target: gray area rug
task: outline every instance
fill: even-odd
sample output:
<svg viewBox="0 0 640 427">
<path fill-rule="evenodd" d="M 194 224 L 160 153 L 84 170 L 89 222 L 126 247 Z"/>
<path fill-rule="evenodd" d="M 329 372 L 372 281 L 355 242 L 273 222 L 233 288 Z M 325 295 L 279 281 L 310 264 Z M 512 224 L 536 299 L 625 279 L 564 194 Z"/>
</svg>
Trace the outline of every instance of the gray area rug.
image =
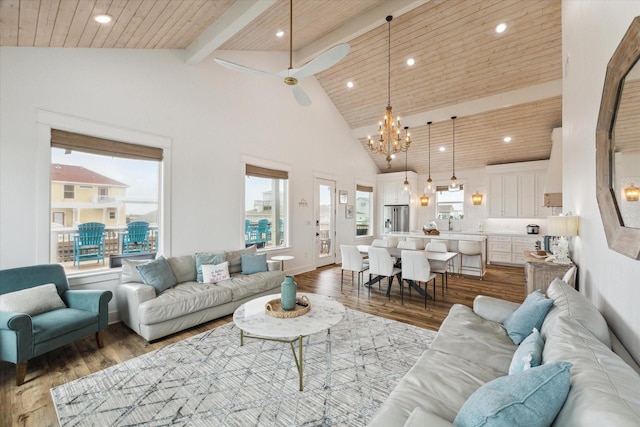
<svg viewBox="0 0 640 427">
<path fill-rule="evenodd" d="M 51 393 L 61 426 L 158 426 L 162 425 L 217 426 L 365 426 L 401 378 L 429 346 L 436 334 L 432 331 L 352 310 L 347 309 L 344 320 L 326 333 L 316 334 L 304 339 L 304 392 L 299 392 L 298 373 L 289 344 L 245 338 L 245 345 L 240 347 L 238 329 L 231 323 L 52 389 Z"/>
</svg>

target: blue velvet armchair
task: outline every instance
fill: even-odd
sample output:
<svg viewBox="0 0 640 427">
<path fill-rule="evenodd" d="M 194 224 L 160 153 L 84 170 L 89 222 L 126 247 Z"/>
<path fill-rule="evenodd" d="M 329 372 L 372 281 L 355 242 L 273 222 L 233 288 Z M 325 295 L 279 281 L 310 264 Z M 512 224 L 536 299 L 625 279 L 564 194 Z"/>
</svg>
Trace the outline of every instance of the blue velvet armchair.
<svg viewBox="0 0 640 427">
<path fill-rule="evenodd" d="M 104 344 L 104 331 L 108 324 L 108 303 L 112 297 L 112 292 L 99 290 L 70 290 L 66 275 L 61 265 L 55 264 L 47 264 L 0 270 L 0 295 L 50 283 L 54 283 L 58 293 L 66 307 L 31 316 L 20 312 L 0 311 L 0 360 L 16 364 L 16 382 L 18 386 L 24 383 L 28 360 L 91 334 L 95 333 L 98 347 L 102 348 Z"/>
</svg>

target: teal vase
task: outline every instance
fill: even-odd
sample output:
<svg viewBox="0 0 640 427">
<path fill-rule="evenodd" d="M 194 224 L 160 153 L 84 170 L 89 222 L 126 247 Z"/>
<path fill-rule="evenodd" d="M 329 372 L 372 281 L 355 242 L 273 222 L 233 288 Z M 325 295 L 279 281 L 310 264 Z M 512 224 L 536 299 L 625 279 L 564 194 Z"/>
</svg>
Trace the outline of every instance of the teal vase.
<svg viewBox="0 0 640 427">
<path fill-rule="evenodd" d="M 297 285 L 294 280 L 293 276 L 285 276 L 285 278 L 281 285 L 281 308 L 286 311 L 290 311 L 295 309 L 296 301 L 296 291 Z"/>
</svg>

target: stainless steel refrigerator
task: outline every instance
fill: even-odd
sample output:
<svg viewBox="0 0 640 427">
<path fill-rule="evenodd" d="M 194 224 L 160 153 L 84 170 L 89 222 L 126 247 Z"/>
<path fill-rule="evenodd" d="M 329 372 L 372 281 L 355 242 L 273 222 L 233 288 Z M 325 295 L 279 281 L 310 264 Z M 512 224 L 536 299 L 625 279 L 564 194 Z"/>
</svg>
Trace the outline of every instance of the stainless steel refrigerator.
<svg viewBox="0 0 640 427">
<path fill-rule="evenodd" d="M 409 205 L 388 205 L 384 207 L 383 220 L 385 233 L 392 232 L 409 232 Z"/>
</svg>

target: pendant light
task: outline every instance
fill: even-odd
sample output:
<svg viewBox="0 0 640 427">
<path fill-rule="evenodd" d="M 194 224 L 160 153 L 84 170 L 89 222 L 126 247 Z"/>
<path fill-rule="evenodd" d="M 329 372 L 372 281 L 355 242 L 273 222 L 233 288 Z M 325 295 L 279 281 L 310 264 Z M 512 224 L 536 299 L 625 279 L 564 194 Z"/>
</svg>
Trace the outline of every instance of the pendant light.
<svg viewBox="0 0 640 427">
<path fill-rule="evenodd" d="M 432 194 L 434 191 L 433 182 L 430 175 L 430 130 L 432 121 L 427 122 L 428 126 L 428 178 L 425 183 L 425 188 L 424 186 L 423 194 L 420 198 L 420 202 L 422 206 L 428 206 L 429 200 L 429 196 L 426 194 Z"/>
<path fill-rule="evenodd" d="M 430 130 L 432 122 L 430 120 L 428 123 L 427 121 L 428 127 L 428 178 L 426 182 L 426 193 L 432 194 L 433 193 L 435 188 L 434 187 L 433 182 L 430 175 L 430 138 L 431 140 L 430 134 Z"/>
<path fill-rule="evenodd" d="M 407 172 L 407 163 L 408 153 L 409 152 L 405 151 L 405 179 L 403 185 L 403 191 L 407 193 L 410 191 L 410 185 L 408 181 Z"/>
<path fill-rule="evenodd" d="M 458 116 L 452 116 L 452 170 L 452 174 L 451 181 L 449 185 L 448 190 L 453 192 L 461 190 L 459 184 L 455 175 L 455 120 Z"/>
</svg>

